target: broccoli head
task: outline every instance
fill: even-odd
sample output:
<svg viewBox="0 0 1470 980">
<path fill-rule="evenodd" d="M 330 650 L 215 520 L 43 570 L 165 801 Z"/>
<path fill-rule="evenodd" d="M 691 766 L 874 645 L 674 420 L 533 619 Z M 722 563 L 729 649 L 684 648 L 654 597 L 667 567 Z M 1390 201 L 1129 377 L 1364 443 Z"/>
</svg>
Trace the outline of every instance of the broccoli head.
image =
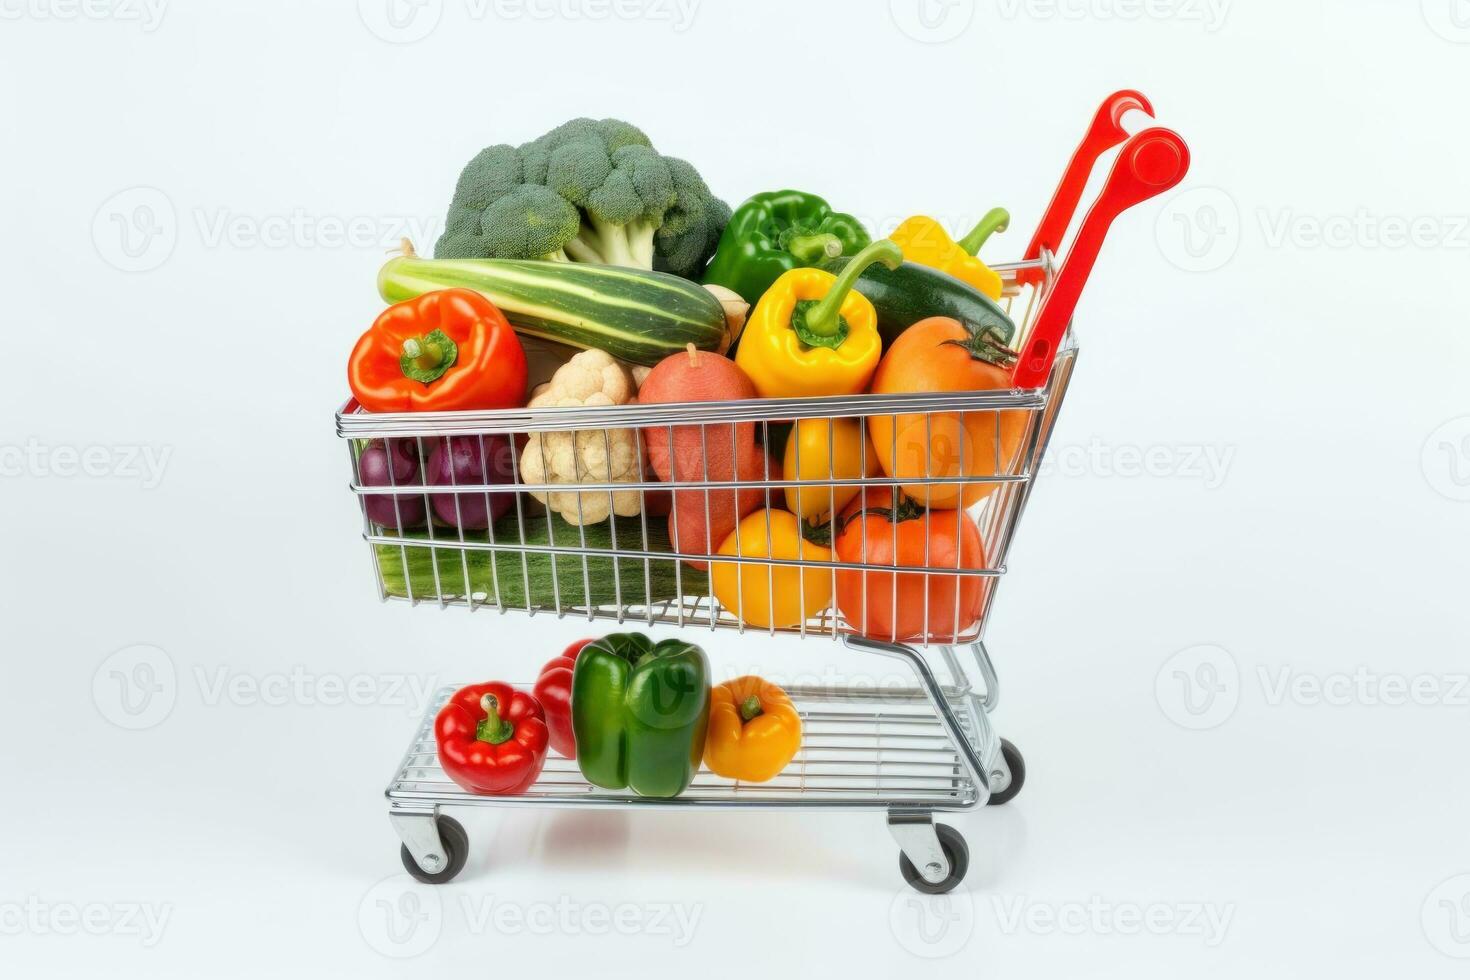
<svg viewBox="0 0 1470 980">
<path fill-rule="evenodd" d="M 657 269 L 696 279 L 715 248 L 731 212 L 726 204 L 714 196 L 696 170 L 688 162 L 659 154 L 641 129 L 617 120 L 575 119 L 520 147 L 500 145 L 484 149 L 472 159 L 461 174 L 435 254 L 447 258 L 485 257 L 554 259 Z"/>
</svg>

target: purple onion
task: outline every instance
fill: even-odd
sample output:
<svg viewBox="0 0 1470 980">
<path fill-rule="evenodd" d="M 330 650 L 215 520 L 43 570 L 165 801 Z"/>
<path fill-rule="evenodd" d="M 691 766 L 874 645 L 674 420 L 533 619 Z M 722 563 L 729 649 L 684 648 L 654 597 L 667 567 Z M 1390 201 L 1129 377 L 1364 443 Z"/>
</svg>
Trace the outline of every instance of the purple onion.
<svg viewBox="0 0 1470 980">
<path fill-rule="evenodd" d="M 370 487 L 391 486 L 410 486 L 418 483 L 419 463 L 415 440 L 394 440 L 389 443 L 391 451 L 379 440 L 373 440 L 362 452 L 359 459 L 359 472 L 361 485 Z M 386 528 L 400 530 L 423 524 L 427 515 L 423 494 L 382 495 L 367 494 L 362 497 L 365 512 L 371 521 Z"/>
<path fill-rule="evenodd" d="M 451 436 L 437 443 L 428 461 L 427 484 L 435 486 L 514 484 L 513 446 L 502 436 Z M 513 506 L 514 493 L 431 494 L 431 501 L 435 515 L 445 523 L 463 530 L 485 529 Z"/>
</svg>

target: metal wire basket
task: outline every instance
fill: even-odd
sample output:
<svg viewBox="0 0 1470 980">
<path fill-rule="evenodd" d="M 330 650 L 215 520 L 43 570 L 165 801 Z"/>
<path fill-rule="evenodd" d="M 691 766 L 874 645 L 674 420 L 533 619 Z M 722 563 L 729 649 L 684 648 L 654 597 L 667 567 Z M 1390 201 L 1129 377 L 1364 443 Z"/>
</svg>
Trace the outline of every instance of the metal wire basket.
<svg viewBox="0 0 1470 980">
<path fill-rule="evenodd" d="M 337 414 L 338 432 L 347 442 L 379 593 L 384 599 L 602 620 L 835 637 L 850 635 L 918 645 L 967 643 L 981 636 L 1009 548 L 1069 380 L 1076 349 L 1069 339 L 1040 389 L 468 412 L 369 415 L 350 403 Z M 767 516 L 756 536 L 740 521 L 726 541 L 733 511 L 791 508 L 807 515 L 807 534 L 840 533 L 857 512 L 885 507 L 892 493 L 937 504 L 922 524 L 922 549 L 909 539 L 899 552 L 899 523 L 884 521 L 892 540 L 880 540 L 876 522 L 860 520 L 837 551 L 808 539 L 783 553 Z M 1016 321 L 1019 347 L 1052 281 L 1050 256 L 998 268 L 1007 281 L 1003 305 Z M 402 453 L 410 476 L 400 481 L 390 465 L 381 486 L 362 477 L 365 451 Z M 572 448 L 576 482 L 536 482 L 527 472 L 552 473 L 549 455 Z M 646 458 L 662 446 L 670 479 L 659 480 Z M 470 458 L 469 477 L 435 457 L 455 453 Z M 795 445 L 779 460 L 770 451 L 788 426 Z M 755 473 L 735 473 L 735 458 L 759 452 Z M 671 496 L 674 509 L 696 511 L 689 522 L 664 516 Z M 858 447 L 841 466 L 838 439 Z M 632 452 L 641 466 L 616 465 L 617 456 Z M 1032 286 L 1019 281 L 1029 269 L 1040 274 Z"/>
</svg>

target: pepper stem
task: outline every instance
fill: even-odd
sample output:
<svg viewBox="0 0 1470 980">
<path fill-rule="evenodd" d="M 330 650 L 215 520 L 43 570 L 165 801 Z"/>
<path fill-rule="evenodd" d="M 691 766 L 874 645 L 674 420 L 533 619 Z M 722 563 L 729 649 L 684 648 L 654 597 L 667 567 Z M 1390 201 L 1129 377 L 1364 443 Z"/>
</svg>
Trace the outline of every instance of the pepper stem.
<svg viewBox="0 0 1470 980">
<path fill-rule="evenodd" d="M 454 365 L 458 354 L 457 345 L 441 329 L 435 329 L 421 337 L 412 337 L 404 339 L 401 346 L 400 367 L 405 377 L 426 384 L 438 380 Z"/>
<path fill-rule="evenodd" d="M 840 325 L 840 310 L 847 296 L 863 273 L 876 262 L 882 262 L 888 269 L 896 269 L 903 261 L 903 255 L 899 246 L 890 240 L 884 239 L 872 243 L 854 256 L 840 272 L 822 300 L 806 311 L 804 327 L 814 335 L 830 337 L 838 333 Z"/>
<path fill-rule="evenodd" d="M 425 339 L 415 338 L 409 338 L 404 340 L 402 347 L 403 356 L 412 360 L 419 369 L 426 371 L 432 370 L 440 365 L 444 358 L 444 351 L 442 345 Z"/>
<path fill-rule="evenodd" d="M 743 700 L 739 709 L 741 718 L 744 722 L 748 722 L 764 713 L 758 695 L 750 695 Z"/>
<path fill-rule="evenodd" d="M 962 250 L 969 255 L 974 257 L 992 234 L 1006 231 L 1009 225 L 1010 215 L 1006 209 L 997 207 L 989 210 L 971 232 L 957 243 Z"/>
<path fill-rule="evenodd" d="M 514 734 L 514 724 L 500 717 L 497 699 L 491 694 L 486 693 L 482 698 L 480 704 L 481 708 L 486 711 L 486 718 L 478 722 L 475 739 L 494 745 L 499 745 L 509 740 Z"/>
<path fill-rule="evenodd" d="M 826 258 L 834 258 L 842 254 L 843 244 L 837 236 L 829 233 L 812 234 L 795 236 L 787 243 L 786 248 L 802 265 L 814 265 Z"/>
</svg>

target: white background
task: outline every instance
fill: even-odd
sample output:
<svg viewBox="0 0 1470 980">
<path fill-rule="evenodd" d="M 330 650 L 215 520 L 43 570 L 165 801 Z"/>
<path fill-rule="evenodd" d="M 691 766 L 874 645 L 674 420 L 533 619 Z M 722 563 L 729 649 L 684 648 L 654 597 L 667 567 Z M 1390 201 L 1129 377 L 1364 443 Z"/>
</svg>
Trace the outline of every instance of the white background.
<svg viewBox="0 0 1470 980">
<path fill-rule="evenodd" d="M 987 977 L 1463 976 L 1470 944 L 1465 593 L 1470 522 L 1470 234 L 1463 96 L 1470 78 L 1470 5 L 1460 0 L 1150 0 L 924 0 L 778 1 L 403 2 L 393 28 L 386 2 L 0 0 L 0 242 L 7 368 L 0 392 L 3 681 L 0 685 L 0 971 L 9 976 L 672 975 L 910 974 L 931 968 Z M 489 142 L 521 142 L 574 115 L 623 116 L 696 166 L 728 201 L 782 185 L 814 190 L 883 231 L 918 210 L 961 230 L 997 202 L 1017 217 L 990 256 L 1018 255 L 1097 102 L 1120 87 L 1140 87 L 1195 151 L 1187 184 L 1119 221 L 1077 315 L 1082 354 L 1049 468 L 1023 524 L 989 634 L 1005 686 L 996 725 L 1026 753 L 1030 781 L 1010 807 L 952 818 L 972 848 L 971 875 L 947 903 L 913 904 L 878 815 L 523 812 L 466 815 L 474 851 L 460 880 L 439 890 L 405 887 L 380 790 L 410 733 L 424 687 L 491 676 L 522 680 L 586 625 L 377 605 L 342 447 L 332 432 L 347 350 L 380 308 L 372 283 L 385 248 L 407 229 L 428 247 L 463 162 Z M 889 668 L 820 643 L 778 643 L 708 636 L 720 673 L 756 668 L 773 678 L 890 679 Z M 583 914 L 622 916 L 627 934 L 590 935 Z M 89 475 L 67 459 L 94 446 Z"/>
</svg>

